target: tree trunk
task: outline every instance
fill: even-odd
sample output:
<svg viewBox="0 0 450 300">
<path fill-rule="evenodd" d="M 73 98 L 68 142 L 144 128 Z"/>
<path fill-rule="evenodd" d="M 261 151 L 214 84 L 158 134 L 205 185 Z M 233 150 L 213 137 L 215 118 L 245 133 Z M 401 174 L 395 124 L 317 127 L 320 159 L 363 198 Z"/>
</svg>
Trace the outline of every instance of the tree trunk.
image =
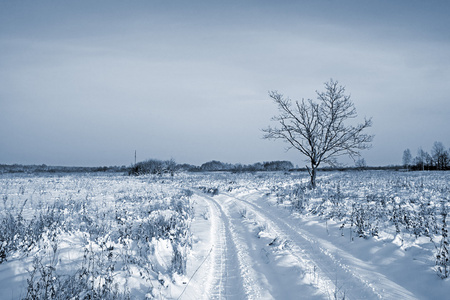
<svg viewBox="0 0 450 300">
<path fill-rule="evenodd" d="M 318 167 L 313 164 L 311 164 L 311 169 L 310 173 L 311 181 L 311 186 L 314 190 L 316 187 L 316 168 Z"/>
</svg>

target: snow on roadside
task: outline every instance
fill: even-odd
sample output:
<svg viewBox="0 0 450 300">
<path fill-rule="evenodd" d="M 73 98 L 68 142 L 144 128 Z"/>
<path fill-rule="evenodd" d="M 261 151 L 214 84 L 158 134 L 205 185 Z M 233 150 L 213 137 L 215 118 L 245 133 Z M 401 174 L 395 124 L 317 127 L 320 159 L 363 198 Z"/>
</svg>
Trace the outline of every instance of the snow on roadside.
<svg viewBox="0 0 450 300">
<path fill-rule="evenodd" d="M 132 177 L 116 175 L 45 174 L 16 176 L 4 175 L 0 176 L 0 189 L 3 201 L 1 213 L 0 251 L 2 255 L 0 266 L 0 293 L 4 299 L 46 298 L 65 299 L 73 297 L 102 299 L 113 298 L 172 298 L 180 294 L 186 283 L 186 261 L 191 245 L 190 225 L 193 211 L 190 199 L 191 193 L 179 186 L 179 182 L 155 177 Z"/>
<path fill-rule="evenodd" d="M 342 222 L 335 221 L 318 215 L 292 210 L 291 202 L 280 203 L 278 197 L 270 191 L 270 186 L 258 188 L 259 194 L 248 190 L 235 191 L 230 194 L 238 198 L 246 200 L 260 208 L 273 218 L 281 220 L 291 227 L 295 231 L 303 234 L 317 245 L 317 250 L 327 255 L 338 264 L 347 268 L 349 273 L 355 274 L 376 290 L 380 298 L 394 299 L 398 298 L 439 299 L 446 298 L 450 285 L 449 279 L 443 280 L 437 276 L 434 266 L 436 251 L 435 245 L 439 242 L 439 236 L 433 235 L 433 241 L 430 237 L 422 236 L 416 237 L 413 232 L 409 233 L 403 228 L 397 235 L 390 227 L 379 227 L 378 236 L 362 238 L 358 238 L 355 233 L 351 234 L 351 228 L 342 226 Z M 445 191 L 449 189 L 449 178 L 441 177 L 437 174 L 415 174 L 411 177 L 401 174 L 383 173 L 378 172 L 373 174 L 369 173 L 366 177 L 373 178 L 368 182 L 361 182 L 372 188 L 377 188 L 380 183 L 389 182 L 394 185 L 391 189 L 398 194 L 401 199 L 407 199 L 425 201 L 445 198 Z M 327 185 L 335 184 L 344 178 L 359 174 L 333 174 Z M 349 279 L 344 277 L 346 272 L 341 272 L 335 276 L 342 282 L 342 290 L 349 289 Z M 369 196 L 371 192 L 386 193 L 382 190 L 365 190 Z M 424 185 L 427 198 L 419 196 Z M 415 187 L 418 192 L 412 194 L 407 190 Z M 365 293 L 361 293 L 360 297 L 365 299 L 369 295 Z M 358 191 L 346 190 L 350 194 L 354 194 Z M 432 188 L 426 189 L 427 185 Z"/>
</svg>

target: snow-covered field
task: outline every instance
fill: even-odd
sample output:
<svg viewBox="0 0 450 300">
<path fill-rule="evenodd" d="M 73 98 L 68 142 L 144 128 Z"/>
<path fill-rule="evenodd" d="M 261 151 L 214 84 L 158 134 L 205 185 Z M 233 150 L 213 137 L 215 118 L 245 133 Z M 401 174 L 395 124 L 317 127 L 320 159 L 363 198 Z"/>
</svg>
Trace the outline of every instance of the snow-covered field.
<svg viewBox="0 0 450 300">
<path fill-rule="evenodd" d="M 450 279 L 441 279 L 448 273 L 450 264 L 444 247 L 448 241 L 444 216 L 449 209 L 450 172 L 409 172 L 365 171 L 361 172 L 319 172 L 317 190 L 307 189 L 308 177 L 307 173 L 208 173 L 180 174 L 164 177 L 146 176 L 132 177 L 114 174 L 52 174 L 32 175 L 2 174 L 0 178 L 0 299 L 13 299 L 237 299 L 446 299 L 450 290 Z"/>
</svg>

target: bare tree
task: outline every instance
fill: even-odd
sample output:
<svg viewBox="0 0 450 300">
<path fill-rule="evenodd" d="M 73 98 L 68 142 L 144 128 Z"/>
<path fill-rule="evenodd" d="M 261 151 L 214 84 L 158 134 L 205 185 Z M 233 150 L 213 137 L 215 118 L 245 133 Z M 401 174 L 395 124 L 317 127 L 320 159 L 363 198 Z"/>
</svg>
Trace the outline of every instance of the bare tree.
<svg viewBox="0 0 450 300">
<path fill-rule="evenodd" d="M 424 159 L 426 167 L 427 165 L 427 170 L 429 170 L 433 168 L 433 159 L 429 153 L 427 152 L 424 153 Z"/>
<path fill-rule="evenodd" d="M 367 166 L 366 162 L 364 158 L 360 158 L 355 161 L 355 167 L 359 169 L 360 170 L 364 170 Z"/>
<path fill-rule="evenodd" d="M 422 170 L 422 171 L 424 170 L 425 156 L 425 151 L 420 147 L 417 152 L 417 157 L 416 155 L 415 162 L 416 166 Z"/>
<path fill-rule="evenodd" d="M 432 151 L 432 156 L 438 170 L 444 170 L 447 168 L 449 157 L 449 155 L 445 149 L 445 148 L 442 142 L 437 142 L 436 140 L 433 145 Z"/>
<path fill-rule="evenodd" d="M 272 91 L 268 94 L 278 106 L 280 114 L 271 119 L 279 123 L 280 127 L 269 127 L 262 130 L 265 132 L 264 139 L 281 139 L 289 144 L 288 149 L 295 148 L 307 157 L 311 167 L 307 167 L 311 178 L 311 185 L 314 189 L 316 185 L 316 171 L 321 163 L 335 165 L 337 156 L 348 155 L 354 159 L 360 156 L 359 150 L 370 148 L 370 143 L 373 139 L 373 135 L 363 134 L 364 130 L 372 125 L 371 119 L 365 119 L 363 123 L 355 126 L 343 124 L 348 119 L 352 119 L 357 117 L 356 109 L 349 95 L 344 94 L 346 88 L 331 80 L 325 83 L 325 92 L 316 91 L 318 104 L 311 99 L 293 102 L 276 91 Z"/>
<path fill-rule="evenodd" d="M 405 150 L 404 150 L 402 159 L 403 163 L 404 166 L 408 169 L 409 169 L 409 165 L 410 165 L 412 160 L 412 156 L 409 148 Z"/>
</svg>

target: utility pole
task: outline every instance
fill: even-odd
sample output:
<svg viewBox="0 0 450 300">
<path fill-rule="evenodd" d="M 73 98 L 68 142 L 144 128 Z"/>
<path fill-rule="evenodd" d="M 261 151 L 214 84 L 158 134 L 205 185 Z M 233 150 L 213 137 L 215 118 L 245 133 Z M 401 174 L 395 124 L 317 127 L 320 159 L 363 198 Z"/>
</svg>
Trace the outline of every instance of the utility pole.
<svg viewBox="0 0 450 300">
<path fill-rule="evenodd" d="M 136 149 L 135 152 L 135 160 L 134 164 L 136 165 Z"/>
</svg>

